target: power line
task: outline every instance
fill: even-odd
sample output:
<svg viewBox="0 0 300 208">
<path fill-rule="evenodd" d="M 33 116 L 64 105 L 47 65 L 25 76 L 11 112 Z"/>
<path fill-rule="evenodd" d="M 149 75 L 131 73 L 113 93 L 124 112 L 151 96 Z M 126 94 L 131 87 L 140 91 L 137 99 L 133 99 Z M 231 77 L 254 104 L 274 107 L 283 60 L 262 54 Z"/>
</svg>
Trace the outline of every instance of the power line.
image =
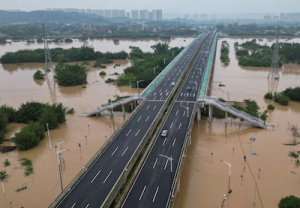
<svg viewBox="0 0 300 208">
<path fill-rule="evenodd" d="M 236 130 L 239 140 L 240 145 L 244 155 L 245 157 L 245 152 L 242 145 L 239 134 L 239 130 L 238 132 L 236 125 L 236 122 L 234 121 L 235 126 Z M 256 185 L 256 187 L 259 197 L 262 208 L 263 208 L 263 205 L 259 190 L 258 185 Z M 253 174 L 249 164 L 247 160 L 246 162 L 251 174 L 254 181 L 254 182 L 256 181 Z"/>
</svg>

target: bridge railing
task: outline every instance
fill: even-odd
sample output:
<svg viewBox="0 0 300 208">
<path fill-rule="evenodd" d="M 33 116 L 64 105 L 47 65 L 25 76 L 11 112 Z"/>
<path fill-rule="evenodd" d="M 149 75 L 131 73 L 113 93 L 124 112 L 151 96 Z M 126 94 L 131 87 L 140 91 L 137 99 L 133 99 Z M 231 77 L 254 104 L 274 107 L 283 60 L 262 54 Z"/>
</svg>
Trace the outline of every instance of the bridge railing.
<svg viewBox="0 0 300 208">
<path fill-rule="evenodd" d="M 198 99 L 204 99 L 207 93 L 208 86 L 211 74 L 211 69 L 213 65 L 213 62 L 214 52 L 216 48 L 216 43 L 217 35 L 215 31 L 215 35 L 213 39 L 213 45 L 210 52 L 208 61 L 206 66 L 205 73 L 203 77 L 203 79 L 200 91 L 199 92 Z"/>
</svg>

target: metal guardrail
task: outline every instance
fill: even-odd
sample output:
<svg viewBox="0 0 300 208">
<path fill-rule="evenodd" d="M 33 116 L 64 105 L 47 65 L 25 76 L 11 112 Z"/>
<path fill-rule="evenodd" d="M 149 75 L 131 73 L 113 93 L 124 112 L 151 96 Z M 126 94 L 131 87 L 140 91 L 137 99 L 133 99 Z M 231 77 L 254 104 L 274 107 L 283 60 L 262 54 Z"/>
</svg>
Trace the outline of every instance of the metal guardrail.
<svg viewBox="0 0 300 208">
<path fill-rule="evenodd" d="M 235 116 L 243 119 L 249 121 L 249 122 L 258 126 L 265 129 L 267 128 L 267 125 L 265 125 L 265 122 L 259 118 L 251 116 L 251 115 L 243 111 L 238 110 L 230 105 L 222 102 L 215 98 L 206 97 L 204 100 L 206 104 L 215 106 L 216 107 L 223 111 L 229 112 L 231 114 Z"/>
<path fill-rule="evenodd" d="M 217 36 L 215 31 L 215 36 L 213 40 L 213 45 L 210 52 L 209 57 L 206 68 L 202 83 L 201 88 L 199 92 L 198 99 L 204 99 L 205 95 L 206 97 L 209 82 L 211 74 L 211 70 L 213 63 L 212 65 L 214 54 L 214 52 L 216 48 L 216 42 Z"/>
</svg>

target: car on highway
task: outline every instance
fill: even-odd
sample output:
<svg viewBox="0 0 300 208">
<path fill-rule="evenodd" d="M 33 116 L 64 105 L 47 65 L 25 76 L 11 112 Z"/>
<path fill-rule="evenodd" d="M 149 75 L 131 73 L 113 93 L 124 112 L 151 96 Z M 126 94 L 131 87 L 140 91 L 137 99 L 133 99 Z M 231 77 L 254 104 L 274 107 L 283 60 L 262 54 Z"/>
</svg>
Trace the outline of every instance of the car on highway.
<svg viewBox="0 0 300 208">
<path fill-rule="evenodd" d="M 190 91 L 191 91 L 192 88 L 189 86 L 187 86 L 187 90 Z"/>
<path fill-rule="evenodd" d="M 161 137 L 166 137 L 168 133 L 168 130 L 163 130 L 161 134 Z"/>
<path fill-rule="evenodd" d="M 174 86 L 175 84 L 175 82 L 172 82 L 171 85 Z"/>
</svg>

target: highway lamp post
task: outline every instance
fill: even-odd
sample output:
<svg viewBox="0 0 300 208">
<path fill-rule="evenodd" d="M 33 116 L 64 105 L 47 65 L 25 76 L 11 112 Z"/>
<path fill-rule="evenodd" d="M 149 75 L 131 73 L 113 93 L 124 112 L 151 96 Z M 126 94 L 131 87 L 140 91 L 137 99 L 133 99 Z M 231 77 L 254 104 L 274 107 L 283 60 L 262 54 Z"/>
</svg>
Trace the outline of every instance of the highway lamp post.
<svg viewBox="0 0 300 208">
<path fill-rule="evenodd" d="M 169 157 L 165 155 L 158 154 L 159 156 L 167 158 L 167 162 L 170 161 L 171 165 L 170 163 L 171 177 L 171 185 L 170 189 L 171 199 L 172 197 L 172 186 L 173 180 L 172 165 L 173 160 L 172 156 L 170 157 Z"/>
<path fill-rule="evenodd" d="M 138 81 L 137 81 L 138 95 L 138 105 L 139 103 L 140 98 L 139 91 L 139 83 L 144 81 L 142 80 Z"/>
<path fill-rule="evenodd" d="M 70 149 L 60 150 L 59 145 L 67 141 L 68 140 L 61 142 L 57 144 L 57 152 L 56 150 L 58 160 L 58 164 L 60 177 L 61 187 L 61 192 L 63 192 L 63 188 L 62 177 L 61 171 L 62 173 L 61 160 L 62 152 L 66 151 L 70 151 L 68 150 Z"/>
<path fill-rule="evenodd" d="M 110 101 L 111 107 L 111 111 L 113 122 L 113 127 L 115 133 L 115 129 L 114 120 L 113 109 L 111 99 Z"/>
<path fill-rule="evenodd" d="M 164 66 L 165 64 L 165 60 L 169 58 L 164 58 Z"/>
<path fill-rule="evenodd" d="M 230 181 L 231 173 L 231 169 L 232 165 L 229 163 L 223 160 L 220 160 L 223 162 L 227 164 L 229 168 L 229 178 L 228 191 L 228 195 L 230 192 Z"/>
<path fill-rule="evenodd" d="M 49 130 L 48 123 L 46 123 L 48 133 L 49 141 L 50 149 L 52 149 L 51 143 Z"/>
<path fill-rule="evenodd" d="M 182 106 L 181 104 L 183 103 L 180 103 L 180 108 L 181 107 L 185 108 L 187 111 L 187 126 L 188 128 L 188 119 L 189 115 L 188 117 L 189 113 L 189 106 L 188 108 L 189 104 L 187 101 L 187 108 L 186 106 Z M 188 130 L 189 129 L 187 129 L 187 130 Z"/>
<path fill-rule="evenodd" d="M 160 67 L 154 67 L 154 75 L 155 73 L 155 69 Z"/>
<path fill-rule="evenodd" d="M 174 58 L 174 52 L 175 52 L 177 51 L 172 51 L 172 54 Z"/>
</svg>

